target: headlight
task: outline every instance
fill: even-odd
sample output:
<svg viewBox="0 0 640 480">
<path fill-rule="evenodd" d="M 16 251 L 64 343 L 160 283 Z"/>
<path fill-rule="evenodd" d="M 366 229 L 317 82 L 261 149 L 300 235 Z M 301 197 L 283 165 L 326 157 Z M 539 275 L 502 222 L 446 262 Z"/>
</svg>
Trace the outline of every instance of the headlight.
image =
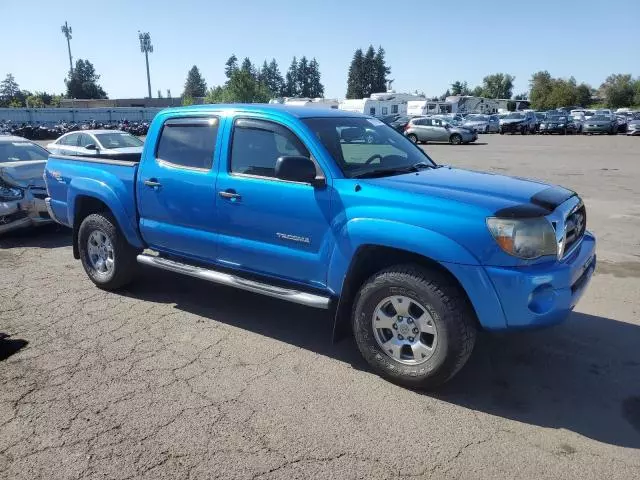
<svg viewBox="0 0 640 480">
<path fill-rule="evenodd" d="M 557 255 L 557 246 L 554 229 L 548 220 L 542 217 L 519 219 L 487 218 L 487 225 L 492 235 L 501 248 L 510 255 L 524 259 L 534 259 L 542 256 L 551 255 Z"/>
<path fill-rule="evenodd" d="M 0 182 L 0 200 L 9 201 L 19 200 L 23 198 L 24 194 L 23 190 L 17 187 L 13 187 Z"/>
<path fill-rule="evenodd" d="M 558 127 L 562 127 L 561 128 L 565 126 L 565 124 L 559 124 Z"/>
</svg>

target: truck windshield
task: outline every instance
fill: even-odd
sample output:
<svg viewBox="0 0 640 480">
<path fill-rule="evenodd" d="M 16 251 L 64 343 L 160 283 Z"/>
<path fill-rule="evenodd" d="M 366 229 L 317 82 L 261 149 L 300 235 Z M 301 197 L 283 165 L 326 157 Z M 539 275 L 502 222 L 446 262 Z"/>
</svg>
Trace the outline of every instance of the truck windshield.
<svg viewBox="0 0 640 480">
<path fill-rule="evenodd" d="M 350 178 L 363 176 L 370 172 L 378 173 L 387 171 L 391 174 L 410 168 L 415 165 L 426 165 L 430 167 L 435 167 L 435 163 L 418 147 L 412 143 L 401 134 L 381 121 L 373 118 L 347 117 L 320 117 L 301 119 L 308 126 L 339 165 L 344 175 Z"/>
</svg>

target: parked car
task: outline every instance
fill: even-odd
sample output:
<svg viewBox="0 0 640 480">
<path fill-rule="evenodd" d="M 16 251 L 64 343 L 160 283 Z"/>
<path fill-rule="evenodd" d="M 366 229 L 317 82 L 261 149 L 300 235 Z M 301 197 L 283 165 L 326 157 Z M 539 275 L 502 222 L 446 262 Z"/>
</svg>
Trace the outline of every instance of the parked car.
<svg viewBox="0 0 640 480">
<path fill-rule="evenodd" d="M 386 119 L 380 119 L 396 130 L 402 133 L 411 118 L 411 117 L 404 115 L 394 115 L 393 118 Z"/>
<path fill-rule="evenodd" d="M 568 134 L 576 134 L 578 131 L 578 126 L 571 117 L 564 114 L 557 114 L 555 115 L 549 115 L 540 126 L 540 134 L 551 134 L 556 133 L 565 135 Z"/>
<path fill-rule="evenodd" d="M 615 116 L 616 124 L 616 132 L 619 133 L 626 133 L 628 125 L 628 118 L 626 114 L 620 114 L 616 115 L 613 116 Z"/>
<path fill-rule="evenodd" d="M 570 114 L 570 118 L 575 124 L 577 129 L 576 133 L 581 133 L 585 121 L 585 117 L 584 112 L 578 112 Z"/>
<path fill-rule="evenodd" d="M 610 109 L 599 109 L 594 112 L 594 115 L 599 115 L 612 116 L 613 114 L 612 110 Z"/>
<path fill-rule="evenodd" d="M 590 119 L 586 120 L 583 126 L 582 133 L 590 135 L 593 134 L 607 134 L 614 135 L 617 131 L 617 123 L 613 115 L 598 114 L 591 117 Z"/>
<path fill-rule="evenodd" d="M 509 133 L 520 133 L 523 135 L 530 133 L 534 133 L 536 130 L 536 117 L 533 111 L 524 111 L 519 112 L 512 112 L 505 115 L 500 121 L 499 132 L 500 134 Z"/>
<path fill-rule="evenodd" d="M 638 119 L 634 119 L 629 121 L 627 128 L 626 135 L 631 136 L 639 136 L 640 134 L 640 118 Z"/>
<path fill-rule="evenodd" d="M 439 142 L 447 142 L 455 145 L 463 143 L 465 144 L 476 141 L 478 137 L 474 131 L 466 127 L 454 125 L 445 119 L 433 117 L 418 117 L 410 120 L 405 129 L 404 133 L 407 138 L 414 143 Z"/>
<path fill-rule="evenodd" d="M 584 110 L 585 120 L 589 120 L 591 118 L 595 115 L 595 111 L 593 110 Z"/>
<path fill-rule="evenodd" d="M 586 230 L 586 210 L 579 196 L 570 190 L 533 181 L 437 165 L 425 152 L 379 120 L 356 113 L 254 104 L 187 107 L 163 110 L 154 117 L 140 162 L 51 155 L 46 166 L 47 202 L 54 219 L 73 228 L 73 252 L 94 284 L 107 291 L 122 288 L 133 280 L 138 263 L 320 309 L 331 309 L 336 335 L 351 329 L 361 354 L 375 371 L 394 382 L 411 387 L 432 387 L 447 381 L 463 366 L 471 354 L 478 328 L 494 331 L 555 324 L 565 319 L 583 294 L 595 268 L 595 237 Z M 342 142 L 343 131 L 373 129 L 376 144 Z"/>
<path fill-rule="evenodd" d="M 47 149 L 52 153 L 58 154 L 73 155 L 98 156 L 102 158 L 114 158 L 135 160 L 139 159 L 142 152 L 143 145 L 143 141 L 129 133 L 119 130 L 110 130 L 102 129 L 100 130 L 86 130 L 68 133 L 63 135 L 54 142 L 47 145 Z"/>
<path fill-rule="evenodd" d="M 43 225 L 52 221 L 47 211 L 45 200 L 47 194 L 43 178 L 44 168 L 49 152 L 40 146 L 21 137 L 2 135 L 0 139 L 0 234 L 27 227 Z"/>
<path fill-rule="evenodd" d="M 462 125 L 473 130 L 477 133 L 495 133 L 499 132 L 499 120 L 497 116 L 493 115 L 473 114 L 469 114 L 464 121 Z"/>
<path fill-rule="evenodd" d="M 543 112 L 538 111 L 534 112 L 536 119 L 536 132 L 539 132 L 541 123 L 545 120 L 547 115 L 546 112 Z"/>
</svg>

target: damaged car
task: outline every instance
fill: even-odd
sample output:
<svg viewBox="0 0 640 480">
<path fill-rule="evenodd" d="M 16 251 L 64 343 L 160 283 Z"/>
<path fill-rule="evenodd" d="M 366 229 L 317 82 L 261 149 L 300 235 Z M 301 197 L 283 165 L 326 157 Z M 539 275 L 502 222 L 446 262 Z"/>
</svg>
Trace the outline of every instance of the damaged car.
<svg viewBox="0 0 640 480">
<path fill-rule="evenodd" d="M 50 223 L 53 221 L 47 211 L 45 200 L 47 193 L 43 177 L 44 169 L 49 153 L 46 149 L 21 137 L 11 136 L 0 136 L 0 235 L 13 230 Z"/>
</svg>

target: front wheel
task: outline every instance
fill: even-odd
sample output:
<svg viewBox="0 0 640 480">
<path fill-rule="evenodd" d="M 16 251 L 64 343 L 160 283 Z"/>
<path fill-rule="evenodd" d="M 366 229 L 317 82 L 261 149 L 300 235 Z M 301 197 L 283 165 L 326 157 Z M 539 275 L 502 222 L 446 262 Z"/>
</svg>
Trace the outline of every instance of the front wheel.
<svg viewBox="0 0 640 480">
<path fill-rule="evenodd" d="M 462 140 L 462 139 L 461 135 L 457 134 L 452 134 L 450 138 L 450 143 L 453 145 L 457 145 L 461 144 Z"/>
<path fill-rule="evenodd" d="M 417 144 L 418 142 L 418 137 L 414 134 L 411 134 L 407 135 L 407 137 L 412 143 Z"/>
<path fill-rule="evenodd" d="M 359 291 L 354 303 L 352 326 L 357 345 L 364 358 L 377 373 L 393 382 L 412 388 L 433 388 L 449 380 L 464 366 L 472 351 L 476 336 L 473 313 L 463 292 L 447 277 L 439 272 L 412 265 L 392 267 L 376 274 L 367 281 Z"/>
<path fill-rule="evenodd" d="M 115 290 L 127 284 L 133 279 L 137 265 L 136 261 L 137 251 L 129 244 L 120 231 L 114 218 L 110 213 L 102 212 L 88 215 L 81 223 L 78 233 L 78 247 L 81 261 L 86 273 L 97 287 L 107 290 Z"/>
</svg>

